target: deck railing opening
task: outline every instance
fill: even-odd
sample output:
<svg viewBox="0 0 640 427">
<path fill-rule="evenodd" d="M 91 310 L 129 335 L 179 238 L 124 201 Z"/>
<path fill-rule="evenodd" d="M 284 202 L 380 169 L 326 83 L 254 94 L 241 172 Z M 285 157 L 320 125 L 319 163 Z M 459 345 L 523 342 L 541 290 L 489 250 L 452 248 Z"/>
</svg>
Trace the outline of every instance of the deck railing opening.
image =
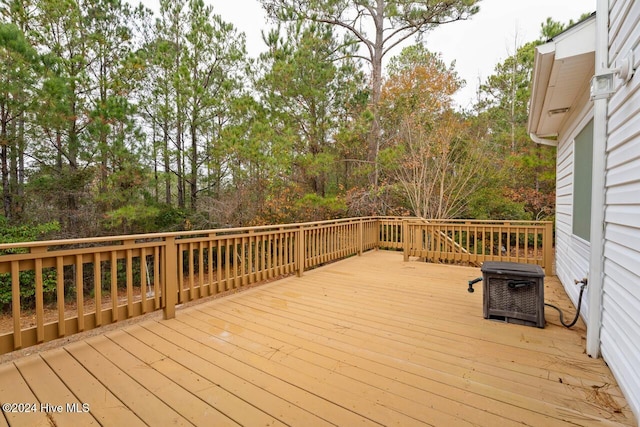
<svg viewBox="0 0 640 427">
<path fill-rule="evenodd" d="M 201 231 L 8 244 L 0 244 L 0 354 L 67 336 L 162 309 L 166 318 L 174 317 L 176 305 L 235 290 L 248 285 L 292 274 L 302 275 L 305 270 L 374 249 L 404 250 L 405 260 L 412 256 L 432 262 L 464 262 L 475 266 L 487 259 L 511 260 L 536 263 L 546 268 L 552 264 L 551 224 L 465 221 L 427 221 L 394 217 L 368 217 L 308 223 Z"/>
</svg>

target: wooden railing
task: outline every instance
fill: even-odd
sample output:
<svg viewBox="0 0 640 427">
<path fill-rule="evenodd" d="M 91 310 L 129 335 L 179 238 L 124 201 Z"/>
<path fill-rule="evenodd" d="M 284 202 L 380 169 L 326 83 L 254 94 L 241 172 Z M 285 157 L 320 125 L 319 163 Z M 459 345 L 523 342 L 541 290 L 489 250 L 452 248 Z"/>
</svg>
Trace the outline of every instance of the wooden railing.
<svg viewBox="0 0 640 427">
<path fill-rule="evenodd" d="M 403 250 L 403 235 L 404 219 L 399 217 L 378 217 L 379 228 L 378 247 L 381 249 Z"/>
<path fill-rule="evenodd" d="M 0 294 L 10 292 L 10 303 L 1 308 L 11 310 L 10 327 L 6 327 L 7 314 L 3 314 L 0 324 L 0 354 L 67 336 L 162 309 L 165 318 L 173 318 L 177 305 L 231 291 L 251 284 L 292 274 L 302 275 L 305 270 L 374 249 L 404 250 L 405 259 L 415 255 L 428 261 L 478 263 L 490 259 L 537 263 L 546 268 L 551 265 L 551 226 L 546 223 L 516 223 L 465 221 L 443 222 L 391 217 L 368 217 L 309 223 L 185 232 L 9 244 L 0 244 Z M 504 245 L 506 254 L 499 250 Z"/>
<path fill-rule="evenodd" d="M 405 233 L 404 248 L 404 257 L 406 261 L 412 256 L 421 258 L 428 262 L 455 263 L 480 266 L 483 261 L 498 261 L 534 264 L 540 265 L 547 275 L 552 275 L 553 257 L 553 247 L 552 222 L 544 221 L 535 222 L 527 221 L 481 221 L 459 220 L 425 220 L 412 219 L 406 220 L 403 228 Z"/>
<path fill-rule="evenodd" d="M 0 290 L 10 291 L 11 304 L 5 304 L 5 310 L 10 306 L 12 327 L 0 331 L 0 354 L 52 340 L 151 312 L 163 308 L 165 318 L 173 318 L 176 305 L 229 291 L 258 282 L 295 273 L 300 275 L 307 269 L 374 249 L 385 242 L 386 234 L 380 232 L 379 218 L 371 217 L 298 224 L 185 232 L 23 243 L 0 245 Z"/>
</svg>

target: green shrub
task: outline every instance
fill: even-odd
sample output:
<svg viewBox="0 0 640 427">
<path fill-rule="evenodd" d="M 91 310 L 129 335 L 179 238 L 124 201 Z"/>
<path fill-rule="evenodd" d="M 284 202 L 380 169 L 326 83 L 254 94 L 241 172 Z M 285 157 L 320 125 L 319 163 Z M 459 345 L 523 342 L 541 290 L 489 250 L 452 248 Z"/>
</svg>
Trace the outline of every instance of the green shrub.
<svg viewBox="0 0 640 427">
<path fill-rule="evenodd" d="M 35 225 L 29 225 L 25 224 L 16 226 L 9 225 L 7 220 L 4 216 L 0 216 L 0 243 L 16 243 L 34 241 L 44 237 L 51 232 L 58 231 L 60 228 L 58 222 L 52 222 Z M 32 270 L 28 271 L 21 271 L 19 276 L 21 303 L 22 307 L 30 308 L 35 305 L 35 271 Z M 2 273 L 0 276 L 0 311 L 4 311 L 9 308 L 12 300 L 12 282 L 10 273 Z M 45 301 L 52 299 L 55 294 L 56 288 L 56 274 L 55 269 L 51 268 L 43 269 L 43 289 Z M 7 250 L 0 251 L 0 256 L 10 254 L 25 253 L 28 251 L 23 248 L 16 248 Z"/>
</svg>

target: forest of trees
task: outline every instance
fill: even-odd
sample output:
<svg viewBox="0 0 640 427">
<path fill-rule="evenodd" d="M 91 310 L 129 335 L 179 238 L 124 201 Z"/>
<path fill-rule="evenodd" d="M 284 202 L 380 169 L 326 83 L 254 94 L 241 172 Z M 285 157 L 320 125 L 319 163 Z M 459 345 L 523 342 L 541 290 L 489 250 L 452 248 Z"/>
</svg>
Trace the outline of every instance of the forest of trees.
<svg viewBox="0 0 640 427">
<path fill-rule="evenodd" d="M 437 6 L 420 6 L 423 2 L 369 1 L 300 2 L 293 0 L 260 0 L 275 25 L 263 35 L 266 50 L 257 58 L 248 57 L 244 35 L 201 0 L 160 0 L 159 14 L 121 0 L 1 0 L 0 7 L 0 161 L 2 180 L 2 207 L 0 211 L 0 241 L 49 237 L 73 237 L 292 222 L 374 214 L 423 216 L 431 218 L 550 219 L 554 213 L 555 149 L 532 143 L 525 132 L 534 47 L 566 27 L 550 19 L 541 25 L 541 39 L 521 46 L 481 85 L 475 106 L 467 112 L 455 108 L 452 96 L 464 83 L 453 68 L 422 43 L 406 44 L 437 24 L 468 18 L 477 12 L 476 0 L 447 1 Z M 358 20 L 392 23 L 396 31 L 379 44 L 356 32 Z M 381 58 L 397 53 L 383 71 Z M 401 41 L 408 47 L 391 51 Z"/>
</svg>

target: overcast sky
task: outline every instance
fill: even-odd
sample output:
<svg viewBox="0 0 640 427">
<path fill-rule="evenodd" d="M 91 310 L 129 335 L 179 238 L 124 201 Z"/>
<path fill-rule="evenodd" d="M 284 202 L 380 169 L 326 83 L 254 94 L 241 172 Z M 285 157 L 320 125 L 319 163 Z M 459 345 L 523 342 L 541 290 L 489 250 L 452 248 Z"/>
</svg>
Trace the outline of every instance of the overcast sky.
<svg viewBox="0 0 640 427">
<path fill-rule="evenodd" d="M 494 66 L 514 52 L 516 43 L 520 45 L 538 38 L 541 24 L 548 17 L 564 23 L 572 19 L 576 20 L 584 13 L 596 11 L 596 0 L 481 0 L 480 5 L 480 12 L 470 20 L 443 25 L 429 33 L 425 39 L 429 50 L 441 53 L 445 62 L 450 63 L 455 60 L 457 72 L 468 83 L 456 96 L 456 101 L 463 107 L 469 107 L 475 98 L 479 79 L 483 80 L 493 73 Z M 222 16 L 225 21 L 233 23 L 238 29 L 246 34 L 248 51 L 251 56 L 256 57 L 264 48 L 261 36 L 261 30 L 267 27 L 263 10 L 258 0 L 205 0 L 206 3 L 213 5 L 215 13 Z M 159 0 L 143 0 L 144 4 L 157 12 Z"/>
</svg>

